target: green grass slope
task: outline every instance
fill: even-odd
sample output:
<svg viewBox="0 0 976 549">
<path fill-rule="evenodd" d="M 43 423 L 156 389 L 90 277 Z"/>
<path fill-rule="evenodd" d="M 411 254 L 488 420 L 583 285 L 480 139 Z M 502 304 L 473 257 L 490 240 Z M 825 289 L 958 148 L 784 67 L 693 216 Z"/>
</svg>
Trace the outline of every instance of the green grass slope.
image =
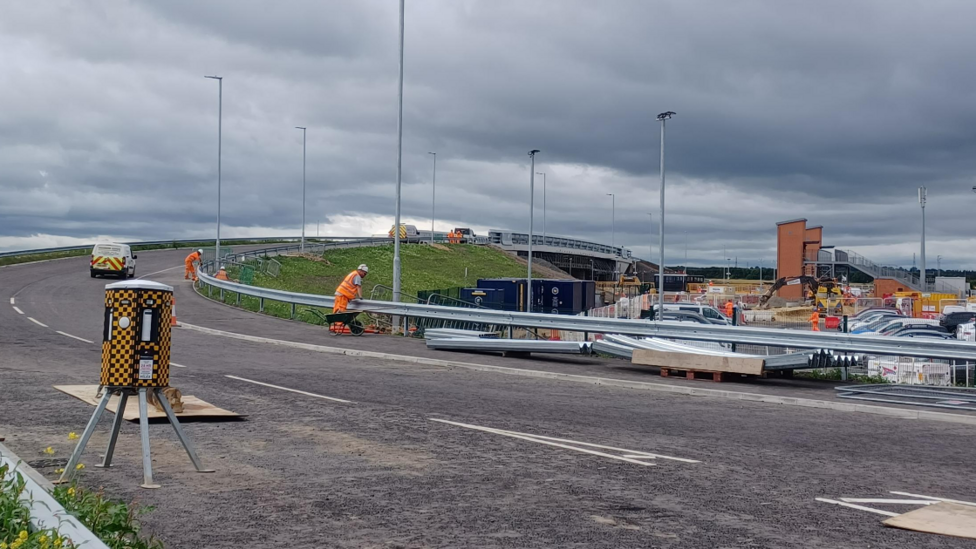
<svg viewBox="0 0 976 549">
<path fill-rule="evenodd" d="M 422 290 L 440 289 L 464 286 L 473 287 L 479 278 L 526 277 L 526 267 L 508 254 L 491 247 L 457 244 L 438 246 L 416 245 L 401 245 L 402 290 L 405 294 L 415 295 Z M 366 263 L 370 270 L 363 286 L 364 297 L 368 298 L 375 284 L 392 287 L 393 245 L 331 250 L 325 253 L 321 262 L 299 257 L 282 257 L 276 258 L 282 265 L 280 276 L 276 278 L 258 273 L 253 283 L 258 286 L 297 292 L 331 295 L 346 275 L 362 263 Z"/>
</svg>

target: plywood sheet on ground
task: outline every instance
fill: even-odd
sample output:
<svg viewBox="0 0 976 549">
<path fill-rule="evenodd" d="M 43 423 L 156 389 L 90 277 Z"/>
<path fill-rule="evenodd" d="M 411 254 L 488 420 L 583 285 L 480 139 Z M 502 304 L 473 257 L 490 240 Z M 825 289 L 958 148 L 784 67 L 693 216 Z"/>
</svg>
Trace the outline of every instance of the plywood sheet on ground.
<svg viewBox="0 0 976 549">
<path fill-rule="evenodd" d="M 242 417 L 240 414 L 214 406 L 192 395 L 183 395 L 184 411 L 176 414 L 178 418 L 207 418 Z M 63 385 L 53 387 L 57 390 L 79 399 L 93 406 L 97 405 L 99 401 L 96 397 L 98 385 Z M 127 401 L 123 416 L 125 420 L 134 421 L 139 420 L 138 403 L 138 397 L 130 395 Z M 150 405 L 148 409 L 149 419 L 166 418 L 165 413 Z M 119 395 L 113 395 L 106 408 L 113 413 L 117 413 L 119 400 Z"/>
<path fill-rule="evenodd" d="M 884 521 L 885 525 L 897 528 L 972 539 L 976 539 L 976 507 L 945 502 L 941 502 L 936 504 L 923 507 L 919 509 L 890 518 Z"/>
<path fill-rule="evenodd" d="M 678 370 L 689 370 L 713 372 L 723 372 L 756 375 L 762 375 L 764 361 L 760 358 L 730 357 L 677 352 L 670 352 L 640 349 L 633 350 L 632 364 L 647 365 Z"/>
</svg>

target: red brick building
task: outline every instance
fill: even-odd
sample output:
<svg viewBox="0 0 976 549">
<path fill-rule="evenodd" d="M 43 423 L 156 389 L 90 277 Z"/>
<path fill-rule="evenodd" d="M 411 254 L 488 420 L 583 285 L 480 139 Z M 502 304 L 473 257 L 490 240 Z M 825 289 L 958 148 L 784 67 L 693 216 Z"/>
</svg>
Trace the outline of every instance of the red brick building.
<svg viewBox="0 0 976 549">
<path fill-rule="evenodd" d="M 816 276 L 815 265 L 805 265 L 804 260 L 816 260 L 818 251 L 823 247 L 822 240 L 823 227 L 819 225 L 810 227 L 806 227 L 807 219 L 797 219 L 777 223 L 777 276 L 786 277 L 806 275 Z M 779 291 L 779 295 L 785 299 L 802 299 L 803 285 L 783 286 Z"/>
</svg>

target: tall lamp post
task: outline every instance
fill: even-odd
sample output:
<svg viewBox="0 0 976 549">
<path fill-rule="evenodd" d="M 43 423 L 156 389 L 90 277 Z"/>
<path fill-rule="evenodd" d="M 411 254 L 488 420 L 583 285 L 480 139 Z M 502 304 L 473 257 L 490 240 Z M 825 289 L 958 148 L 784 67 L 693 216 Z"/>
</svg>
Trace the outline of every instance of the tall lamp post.
<svg viewBox="0 0 976 549">
<path fill-rule="evenodd" d="M 611 197 L 612 201 L 611 231 L 611 247 L 615 247 L 615 193 L 606 193 L 606 195 Z"/>
<path fill-rule="evenodd" d="M 430 243 L 434 245 L 435 210 L 436 176 L 436 152 L 428 152 L 429 155 L 432 155 L 433 159 L 432 184 L 432 223 L 431 228 Z"/>
<path fill-rule="evenodd" d="M 400 0 L 399 5 L 399 68 L 398 89 L 397 144 L 396 179 L 395 206 L 394 240 L 393 279 L 393 301 L 400 302 L 401 284 L 400 233 L 401 213 L 402 150 L 403 134 L 402 130 L 403 108 L 403 70 L 404 48 L 404 0 Z M 394 326 L 398 325 L 399 319 L 394 317 Z"/>
<path fill-rule="evenodd" d="M 303 132 L 303 182 L 302 205 L 302 229 L 300 251 L 304 254 L 305 248 L 305 237 L 306 215 L 306 139 L 307 127 L 295 127 L 295 129 L 301 129 Z"/>
<path fill-rule="evenodd" d="M 532 312 L 532 261 L 534 222 L 534 173 L 535 155 L 541 151 L 532 149 L 528 154 L 531 162 L 530 171 L 530 220 L 528 248 L 527 289 L 526 293 L 527 299 L 527 303 L 526 308 L 527 312 Z"/>
<path fill-rule="evenodd" d="M 547 233 L 546 230 L 546 172 L 536 172 L 536 175 L 543 175 L 543 245 L 545 245 L 545 241 Z"/>
<path fill-rule="evenodd" d="M 920 281 L 921 289 L 924 293 L 927 289 L 926 280 L 926 266 L 925 243 L 925 208 L 927 196 L 927 191 L 926 187 L 922 186 L 918 188 L 918 197 L 921 208 L 921 238 L 920 261 Z"/>
<path fill-rule="evenodd" d="M 665 218 L 664 214 L 665 210 L 665 136 L 666 120 L 677 114 L 671 110 L 657 115 L 657 119 L 661 124 L 660 161 L 660 201 L 659 224 L 659 284 L 658 288 L 659 298 L 659 303 L 658 320 L 663 320 L 664 304 L 664 263 L 665 259 L 664 242 L 665 237 L 664 228 Z"/>
<path fill-rule="evenodd" d="M 218 80 L 219 97 L 218 108 L 218 177 L 217 226 L 215 246 L 216 264 L 215 269 L 219 269 L 220 247 L 221 206 L 221 175 L 222 129 L 222 76 L 205 76 L 205 78 Z"/>
</svg>

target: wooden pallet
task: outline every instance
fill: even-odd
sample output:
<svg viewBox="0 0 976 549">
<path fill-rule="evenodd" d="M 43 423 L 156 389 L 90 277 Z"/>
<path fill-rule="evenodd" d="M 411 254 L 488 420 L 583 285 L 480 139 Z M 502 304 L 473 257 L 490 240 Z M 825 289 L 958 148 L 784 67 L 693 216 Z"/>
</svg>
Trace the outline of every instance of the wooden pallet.
<svg viewBox="0 0 976 549">
<path fill-rule="evenodd" d="M 678 373 L 683 371 L 685 379 L 694 380 L 709 380 L 715 382 L 721 382 L 728 379 L 727 372 L 692 370 L 681 370 L 670 368 L 661 368 L 660 373 L 662 377 L 676 377 L 681 374 Z M 697 375 L 702 373 L 702 378 Z"/>
</svg>

